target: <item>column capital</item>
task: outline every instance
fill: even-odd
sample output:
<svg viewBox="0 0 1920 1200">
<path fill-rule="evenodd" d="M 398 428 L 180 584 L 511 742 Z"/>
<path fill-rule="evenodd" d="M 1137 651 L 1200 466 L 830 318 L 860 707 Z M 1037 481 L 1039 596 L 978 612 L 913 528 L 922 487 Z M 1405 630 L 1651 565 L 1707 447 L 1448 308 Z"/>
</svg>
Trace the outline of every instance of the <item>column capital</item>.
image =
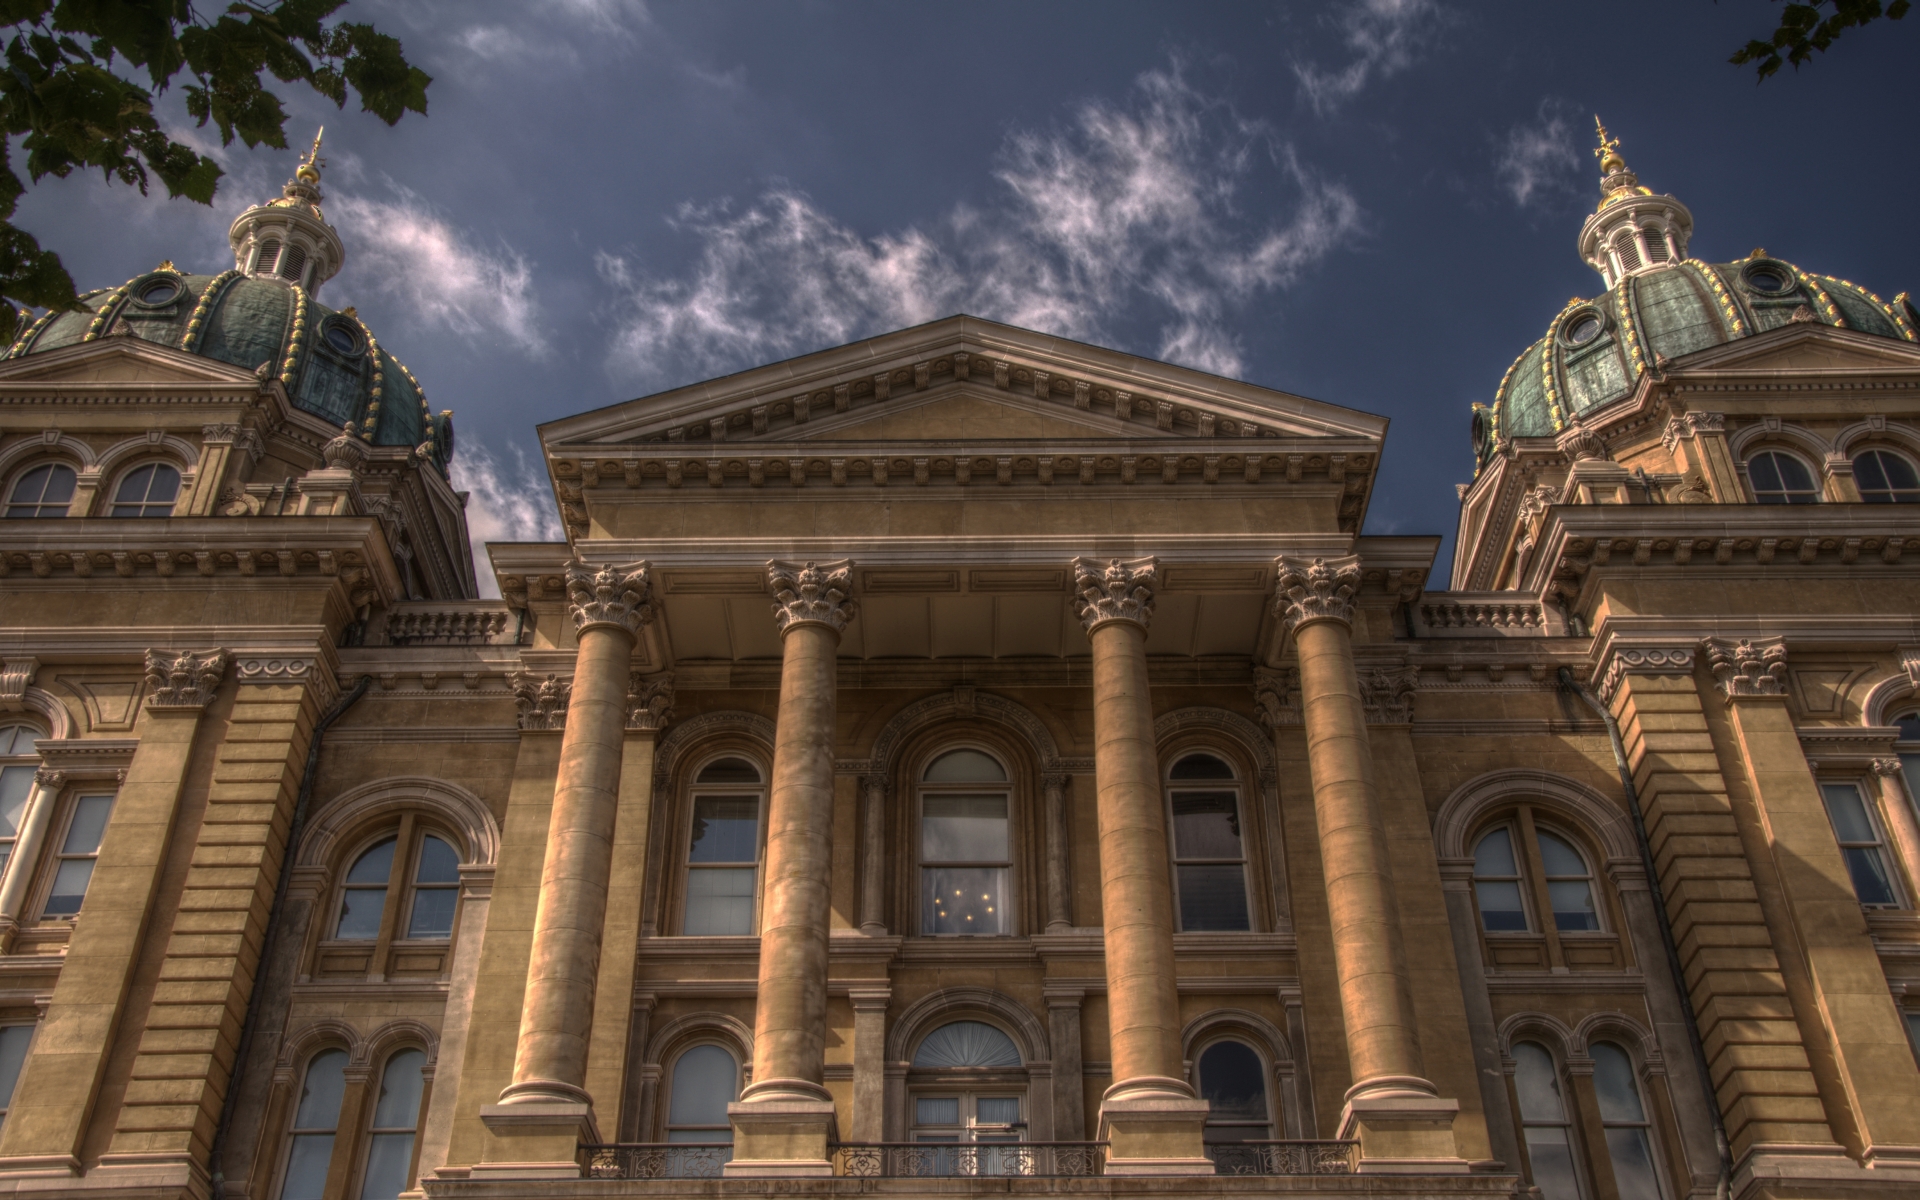
<svg viewBox="0 0 1920 1200">
<path fill-rule="evenodd" d="M 1903 766 L 1900 759 L 1896 757 L 1880 757 L 1872 760 L 1869 767 L 1875 775 L 1883 777 L 1897 777 L 1903 774 Z"/>
<path fill-rule="evenodd" d="M 626 704 L 625 728 L 629 730 L 656 731 L 665 729 L 673 719 L 675 698 L 673 672 L 667 672 L 649 679 L 637 671 L 630 674 Z"/>
<path fill-rule="evenodd" d="M 1360 586 L 1360 559 L 1356 554 L 1332 559 L 1315 558 L 1310 562 L 1285 556 L 1276 559 L 1278 578 L 1273 610 L 1290 632 L 1315 621 L 1332 620 L 1351 626 L 1354 613 L 1354 597 Z"/>
<path fill-rule="evenodd" d="M 1256 667 L 1252 687 L 1261 724 L 1271 730 L 1284 726 L 1299 726 L 1302 721 L 1301 711 L 1293 698 L 1292 672 L 1286 668 L 1276 669 Z"/>
<path fill-rule="evenodd" d="M 1759 641 L 1711 638 L 1702 640 L 1701 648 L 1723 696 L 1729 703 L 1737 698 L 1760 697 L 1784 697 L 1787 653 L 1783 636 Z"/>
<path fill-rule="evenodd" d="M 599 626 L 617 627 L 636 637 L 641 628 L 653 621 L 654 613 L 650 590 L 649 564 L 645 560 L 624 564 L 607 564 L 595 567 L 576 557 L 567 567 L 566 587 L 570 613 L 578 633 Z"/>
<path fill-rule="evenodd" d="M 767 587 L 774 600 L 771 607 L 777 627 L 782 634 L 803 624 L 821 624 L 829 627 L 838 635 L 857 614 L 858 602 L 852 597 L 851 558 L 823 563 L 809 561 L 799 563 L 776 560 L 768 562 Z"/>
<path fill-rule="evenodd" d="M 203 710 L 212 699 L 226 673 L 231 658 L 225 649 L 216 648 L 207 651 L 178 653 L 157 649 L 147 650 L 145 678 L 148 691 L 147 708 L 157 710 Z"/>
<path fill-rule="evenodd" d="M 1074 558 L 1074 611 L 1089 636 L 1098 627 L 1111 621 L 1122 620 L 1134 622 L 1144 631 L 1149 627 L 1154 605 L 1154 592 L 1157 585 L 1157 559 L 1152 556 L 1135 560 L 1101 559 L 1086 557 Z"/>
<path fill-rule="evenodd" d="M 1398 667 L 1377 667 L 1358 672 L 1359 682 L 1366 719 L 1369 723 L 1386 724 L 1405 724 L 1411 721 L 1414 697 L 1419 681 L 1419 667 L 1410 665 Z"/>
<path fill-rule="evenodd" d="M 565 727 L 572 683 L 549 673 L 544 679 L 523 670 L 510 676 L 508 682 L 516 698 L 519 726 L 523 731 L 561 730 Z"/>
</svg>

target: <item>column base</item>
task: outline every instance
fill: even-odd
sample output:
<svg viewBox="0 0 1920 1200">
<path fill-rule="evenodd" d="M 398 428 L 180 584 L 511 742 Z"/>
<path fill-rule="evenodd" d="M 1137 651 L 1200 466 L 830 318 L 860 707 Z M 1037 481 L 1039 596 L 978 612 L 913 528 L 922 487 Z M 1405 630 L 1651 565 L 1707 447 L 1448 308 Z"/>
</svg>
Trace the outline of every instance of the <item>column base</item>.
<svg viewBox="0 0 1920 1200">
<path fill-rule="evenodd" d="M 836 1109 L 830 1098 L 800 1093 L 784 1092 L 733 1102 L 727 1107 L 734 1134 L 734 1156 L 723 1168 L 723 1176 L 748 1176 L 766 1178 L 830 1177 L 833 1173 L 829 1147 L 837 1140 Z"/>
<path fill-rule="evenodd" d="M 1118 1086 L 1104 1097 L 1099 1115 L 1097 1139 L 1110 1143 L 1103 1172 L 1108 1175 L 1151 1176 L 1215 1175 L 1213 1161 L 1205 1153 L 1203 1132 L 1210 1107 L 1208 1103 L 1173 1087 L 1121 1091 Z"/>
<path fill-rule="evenodd" d="M 1459 1101 L 1436 1097 L 1426 1080 L 1371 1080 L 1349 1092 L 1337 1135 L 1341 1139 L 1357 1139 L 1360 1144 L 1359 1174 L 1469 1174 L 1472 1166 L 1459 1155 L 1453 1128 L 1459 1109 Z"/>
<path fill-rule="evenodd" d="M 472 1165 L 470 1178 L 499 1180 L 580 1179 L 579 1146 L 583 1143 L 599 1143 L 600 1137 L 590 1103 L 572 1100 L 524 1099 L 482 1106 L 479 1115 L 488 1132 L 482 1162 Z"/>
</svg>

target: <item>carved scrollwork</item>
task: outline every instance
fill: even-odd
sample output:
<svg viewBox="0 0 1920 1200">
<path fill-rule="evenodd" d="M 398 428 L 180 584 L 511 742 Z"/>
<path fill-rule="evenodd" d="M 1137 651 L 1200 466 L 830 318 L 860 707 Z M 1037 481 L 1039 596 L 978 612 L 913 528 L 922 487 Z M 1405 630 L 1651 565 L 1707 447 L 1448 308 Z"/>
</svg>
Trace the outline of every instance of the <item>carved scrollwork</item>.
<svg viewBox="0 0 1920 1200">
<path fill-rule="evenodd" d="M 176 653 L 151 648 L 146 655 L 146 682 L 149 692 L 146 703 L 151 709 L 203 709 L 212 699 L 227 669 L 230 657 L 224 649 Z"/>
<path fill-rule="evenodd" d="M 1702 643 L 1708 665 L 1728 701 L 1738 697 L 1770 697 L 1786 695 L 1787 653 L 1783 637 L 1756 642 L 1746 639 L 1707 639 Z"/>
<path fill-rule="evenodd" d="M 649 563 L 641 561 L 620 565 L 607 564 L 595 568 L 577 558 L 567 566 L 566 587 L 571 617 L 578 632 L 602 625 L 612 625 L 637 637 L 641 629 L 654 619 L 654 608 L 651 600 Z"/>
<path fill-rule="evenodd" d="M 542 678 L 526 672 L 520 672 L 510 677 L 509 684 L 516 698 L 519 726 L 523 731 L 564 730 L 572 683 L 550 674 Z"/>
<path fill-rule="evenodd" d="M 625 728 L 632 730 L 662 731 L 671 722 L 674 708 L 674 678 L 671 671 L 649 679 L 638 673 L 631 674 L 627 699 Z"/>
<path fill-rule="evenodd" d="M 1356 554 L 1330 560 L 1316 558 L 1309 563 L 1283 556 L 1277 560 L 1278 586 L 1274 602 L 1274 611 L 1291 632 L 1312 621 L 1331 620 L 1351 625 L 1354 612 L 1354 597 L 1361 583 L 1360 560 Z"/>
<path fill-rule="evenodd" d="M 1369 723 L 1402 724 L 1411 722 L 1414 699 L 1419 679 L 1419 667 L 1406 666 L 1394 668 L 1373 668 L 1359 672 L 1359 682 L 1366 719 Z"/>
<path fill-rule="evenodd" d="M 1150 625 L 1154 604 L 1154 592 L 1157 585 L 1157 558 L 1150 557 L 1127 561 L 1081 557 L 1074 560 L 1074 611 L 1087 633 L 1110 621 L 1120 620 L 1133 621 L 1144 630 Z"/>
<path fill-rule="evenodd" d="M 852 596 L 851 559 L 844 559 L 825 563 L 772 561 L 768 563 L 768 591 L 773 596 L 772 611 L 778 630 L 783 633 L 796 626 L 809 623 L 826 625 L 839 634 L 857 614 L 859 604 Z"/>
</svg>

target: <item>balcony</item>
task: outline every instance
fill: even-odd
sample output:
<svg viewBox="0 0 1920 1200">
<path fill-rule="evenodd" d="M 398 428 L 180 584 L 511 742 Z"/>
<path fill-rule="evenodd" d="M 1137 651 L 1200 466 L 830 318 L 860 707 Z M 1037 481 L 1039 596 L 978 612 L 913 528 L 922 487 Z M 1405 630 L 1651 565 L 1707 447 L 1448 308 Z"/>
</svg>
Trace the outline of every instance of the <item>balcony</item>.
<svg viewBox="0 0 1920 1200">
<path fill-rule="evenodd" d="M 856 1179 L 1041 1179 L 1086 1178 L 1105 1174 L 1106 1142 L 1016 1142 L 1012 1143 L 842 1143 L 832 1149 L 834 1176 Z M 720 1179 L 734 1149 L 730 1143 L 641 1143 L 637 1144 L 582 1144 L 579 1155 L 584 1178 L 597 1180 L 677 1180 Z M 1360 1153 L 1357 1141 L 1212 1142 L 1206 1149 L 1221 1176 L 1331 1176 L 1356 1174 Z"/>
</svg>

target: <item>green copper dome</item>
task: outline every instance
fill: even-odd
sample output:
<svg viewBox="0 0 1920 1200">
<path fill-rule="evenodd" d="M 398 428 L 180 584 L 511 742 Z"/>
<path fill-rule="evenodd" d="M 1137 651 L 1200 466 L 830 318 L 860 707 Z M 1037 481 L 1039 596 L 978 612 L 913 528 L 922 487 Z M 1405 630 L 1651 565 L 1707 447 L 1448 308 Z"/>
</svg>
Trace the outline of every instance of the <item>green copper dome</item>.
<svg viewBox="0 0 1920 1200">
<path fill-rule="evenodd" d="M 1627 276 L 1597 298 L 1571 300 L 1552 321 L 1545 336 L 1522 352 L 1501 382 L 1491 405 L 1474 405 L 1472 432 L 1478 468 L 1515 438 L 1554 438 L 1571 419 L 1625 397 L 1656 363 L 1797 322 L 1811 322 L 1909 342 L 1920 341 L 1920 320 L 1904 292 L 1891 303 L 1848 281 L 1809 274 L 1758 249 L 1746 259 L 1717 265 L 1689 259 Z"/>
<path fill-rule="evenodd" d="M 300 285 L 269 277 L 249 277 L 234 269 L 214 276 L 182 273 L 167 263 L 118 287 L 91 292 L 82 298 L 87 311 L 47 314 L 29 326 L 3 357 L 13 358 L 110 336 L 130 336 L 278 377 L 294 405 L 338 427 L 348 425 L 371 445 L 420 447 L 443 476 L 453 455 L 451 412 L 432 413 L 413 374 L 381 346 L 351 308 L 339 312 L 317 303 Z"/>
</svg>

